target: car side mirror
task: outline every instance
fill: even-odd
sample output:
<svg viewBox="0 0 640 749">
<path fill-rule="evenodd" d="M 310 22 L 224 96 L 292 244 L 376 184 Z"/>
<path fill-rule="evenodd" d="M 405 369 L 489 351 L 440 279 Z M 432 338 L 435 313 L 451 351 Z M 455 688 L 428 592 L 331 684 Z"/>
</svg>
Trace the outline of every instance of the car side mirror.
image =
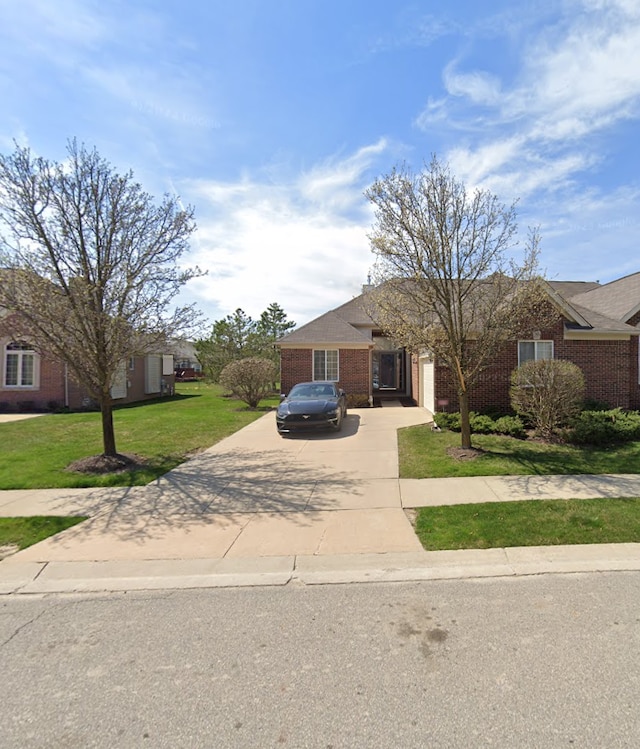
<svg viewBox="0 0 640 749">
<path fill-rule="evenodd" d="M 286 397 L 286 395 L 282 393 L 280 395 L 280 401 L 283 401 Z"/>
</svg>

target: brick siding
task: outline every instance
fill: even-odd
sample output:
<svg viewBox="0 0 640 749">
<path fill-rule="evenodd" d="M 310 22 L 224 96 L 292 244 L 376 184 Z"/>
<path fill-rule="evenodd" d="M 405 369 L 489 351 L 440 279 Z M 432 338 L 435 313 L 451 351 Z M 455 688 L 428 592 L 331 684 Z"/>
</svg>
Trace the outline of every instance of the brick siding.
<svg viewBox="0 0 640 749">
<path fill-rule="evenodd" d="M 585 397 L 623 408 L 638 408 L 640 404 L 640 389 L 637 384 L 638 378 L 638 340 L 634 337 L 630 340 L 564 340 L 563 320 L 559 320 L 555 327 L 541 333 L 541 340 L 554 340 L 554 359 L 571 361 L 581 368 L 585 379 Z M 498 353 L 493 364 L 481 374 L 479 379 L 470 391 L 470 405 L 473 411 L 482 411 L 492 407 L 507 411 L 510 407 L 509 390 L 511 373 L 518 365 L 517 342 L 510 342 Z M 459 409 L 457 391 L 447 367 L 435 364 L 435 385 L 436 399 L 449 399 L 448 411 L 455 411 Z"/>
<path fill-rule="evenodd" d="M 48 411 L 64 407 L 66 403 L 71 410 L 80 410 L 91 405 L 92 401 L 85 389 L 77 384 L 69 375 L 65 389 L 65 364 L 40 356 L 39 367 L 40 371 L 39 388 L 6 388 L 0 381 L 0 412 Z M 130 385 L 126 398 L 114 400 L 114 406 L 161 397 L 161 393 L 146 394 L 144 390 L 145 380 L 145 361 L 143 356 L 135 359 L 135 370 L 127 370 L 127 375 Z M 174 374 L 162 377 L 167 382 L 167 393 L 173 392 L 175 379 Z M 0 348 L 0 355 L 4 356 L 4 343 Z"/>
<path fill-rule="evenodd" d="M 337 384 L 348 394 L 367 394 L 371 394 L 370 377 L 371 366 L 370 359 L 370 351 L 366 349 L 341 349 L 339 351 L 339 380 Z M 281 392 L 288 393 L 296 383 L 309 381 L 313 380 L 313 351 L 309 349 L 297 349 L 281 348 Z"/>
</svg>

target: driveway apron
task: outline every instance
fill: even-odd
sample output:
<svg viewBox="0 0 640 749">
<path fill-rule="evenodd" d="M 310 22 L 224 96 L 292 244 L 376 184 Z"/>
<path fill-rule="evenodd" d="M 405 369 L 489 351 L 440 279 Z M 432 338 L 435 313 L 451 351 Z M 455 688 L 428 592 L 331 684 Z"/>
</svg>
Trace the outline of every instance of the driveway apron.
<svg viewBox="0 0 640 749">
<path fill-rule="evenodd" d="M 77 561 L 270 557 L 300 555 L 379 553 L 418 551 L 422 549 L 401 506 L 398 472 L 397 428 L 428 422 L 430 415 L 425 409 L 400 407 L 350 410 L 340 433 L 297 434 L 284 437 L 277 435 L 273 411 L 189 460 L 146 487 L 97 490 L 87 497 L 87 506 L 95 509 L 88 521 L 14 555 L 15 561 Z"/>
</svg>

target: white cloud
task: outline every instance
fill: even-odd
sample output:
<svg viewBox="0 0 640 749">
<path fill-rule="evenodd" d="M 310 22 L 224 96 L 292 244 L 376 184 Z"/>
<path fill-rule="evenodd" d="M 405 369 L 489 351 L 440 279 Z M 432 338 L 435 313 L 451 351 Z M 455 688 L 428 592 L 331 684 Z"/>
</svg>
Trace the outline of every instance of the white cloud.
<svg viewBox="0 0 640 749">
<path fill-rule="evenodd" d="M 370 245 L 367 236 L 372 223 L 372 213 L 363 194 L 367 171 L 387 146 L 383 140 L 342 159 L 331 159 L 288 181 L 270 182 L 245 177 L 236 183 L 201 181 L 186 185 L 185 195 L 196 204 L 198 229 L 189 261 L 209 271 L 209 276 L 191 282 L 189 289 L 209 316 L 219 318 L 240 307 L 255 319 L 272 301 L 277 303 L 300 325 L 359 294 L 371 263 Z"/>
<path fill-rule="evenodd" d="M 460 96 L 468 98 L 474 104 L 493 106 L 499 104 L 502 95 L 501 90 L 501 83 L 497 77 L 482 71 L 473 71 L 469 73 L 461 73 L 456 71 L 454 63 L 449 63 L 444 72 L 444 84 L 450 96 Z"/>
<path fill-rule="evenodd" d="M 425 130 L 433 126 L 465 129 L 474 139 L 473 144 L 454 148 L 447 156 L 457 174 L 475 184 L 481 183 L 506 190 L 508 195 L 525 197 L 535 191 L 564 189 L 578 173 L 598 163 L 598 158 L 589 147 L 587 139 L 622 121 L 637 118 L 640 113 L 640 4 L 623 0 L 585 0 L 581 4 L 569 3 L 565 17 L 553 26 L 534 29 L 523 52 L 521 69 L 510 87 L 483 70 L 461 71 L 461 62 L 449 63 L 442 75 L 449 95 L 439 100 L 429 100 L 415 124 Z"/>
<path fill-rule="evenodd" d="M 363 174 L 369 167 L 373 159 L 385 151 L 388 145 L 386 139 L 380 139 L 377 143 L 361 148 L 354 154 L 342 160 L 332 158 L 319 165 L 315 166 L 301 177 L 298 183 L 301 195 L 311 201 L 344 210 L 352 206 L 354 200 L 359 201 L 361 196 L 354 192 L 353 185 L 360 182 Z"/>
<path fill-rule="evenodd" d="M 34 58 L 41 58 L 49 61 L 53 64 L 71 64 L 79 50 L 95 51 L 97 45 L 107 40 L 114 31 L 107 18 L 98 6 L 76 0 L 57 0 L 54 4 L 48 0 L 23 0 L 19 2 L 9 2 L 0 4 L 0 39 L 12 50 L 13 54 L 18 54 L 31 62 Z"/>
</svg>

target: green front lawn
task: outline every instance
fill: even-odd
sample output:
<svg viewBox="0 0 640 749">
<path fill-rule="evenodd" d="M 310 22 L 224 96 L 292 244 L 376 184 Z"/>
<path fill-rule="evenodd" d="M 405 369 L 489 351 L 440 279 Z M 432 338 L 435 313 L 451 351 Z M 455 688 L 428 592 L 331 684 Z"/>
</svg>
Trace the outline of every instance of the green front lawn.
<svg viewBox="0 0 640 749">
<path fill-rule="evenodd" d="M 428 550 L 451 549 L 477 549 L 530 546 L 640 542 L 640 498 L 606 499 L 541 500 L 430 507 L 418 510 L 416 520 L 416 532 L 424 548 Z"/>
<path fill-rule="evenodd" d="M 608 543 L 640 542 L 640 498 L 611 499 L 536 500 L 419 508 L 416 517 L 416 532 L 424 548 L 429 550 Z M 517 439 L 495 435 L 472 435 L 472 444 L 479 452 L 473 457 L 454 453 L 460 446 L 460 434 L 448 431 L 432 432 L 430 426 L 422 425 L 399 430 L 400 477 L 405 478 L 426 478 L 521 475 L 640 473 L 640 442 L 628 443 L 611 448 L 594 448 Z"/>
<path fill-rule="evenodd" d="M 114 413 L 117 451 L 121 453 L 133 453 L 146 457 L 149 462 L 145 469 L 97 476 L 69 473 L 64 470 L 73 461 L 102 452 L 100 413 L 48 414 L 34 419 L 0 424 L 0 490 L 9 489 L 144 485 L 184 461 L 188 455 L 210 446 L 264 415 L 264 408 L 277 406 L 278 398 L 262 401 L 261 410 L 251 411 L 241 401 L 224 397 L 219 386 L 200 383 L 182 383 L 177 385 L 177 394 L 173 397 L 117 408 Z"/>
<path fill-rule="evenodd" d="M 400 469 L 401 478 L 463 477 L 468 476 L 572 474 L 640 473 L 640 442 L 633 442 L 609 448 L 581 447 L 563 444 L 550 444 L 495 435 L 472 435 L 472 446 L 482 451 L 479 457 L 459 459 L 448 454 L 449 448 L 460 448 L 460 434 L 448 431 L 432 432 L 429 425 L 420 425 L 400 430 L 398 434 Z"/>
<path fill-rule="evenodd" d="M 20 549 L 24 549 L 83 521 L 87 517 L 64 517 L 42 516 L 33 516 L 29 517 L 0 517 L 0 546 L 16 546 Z"/>
</svg>

